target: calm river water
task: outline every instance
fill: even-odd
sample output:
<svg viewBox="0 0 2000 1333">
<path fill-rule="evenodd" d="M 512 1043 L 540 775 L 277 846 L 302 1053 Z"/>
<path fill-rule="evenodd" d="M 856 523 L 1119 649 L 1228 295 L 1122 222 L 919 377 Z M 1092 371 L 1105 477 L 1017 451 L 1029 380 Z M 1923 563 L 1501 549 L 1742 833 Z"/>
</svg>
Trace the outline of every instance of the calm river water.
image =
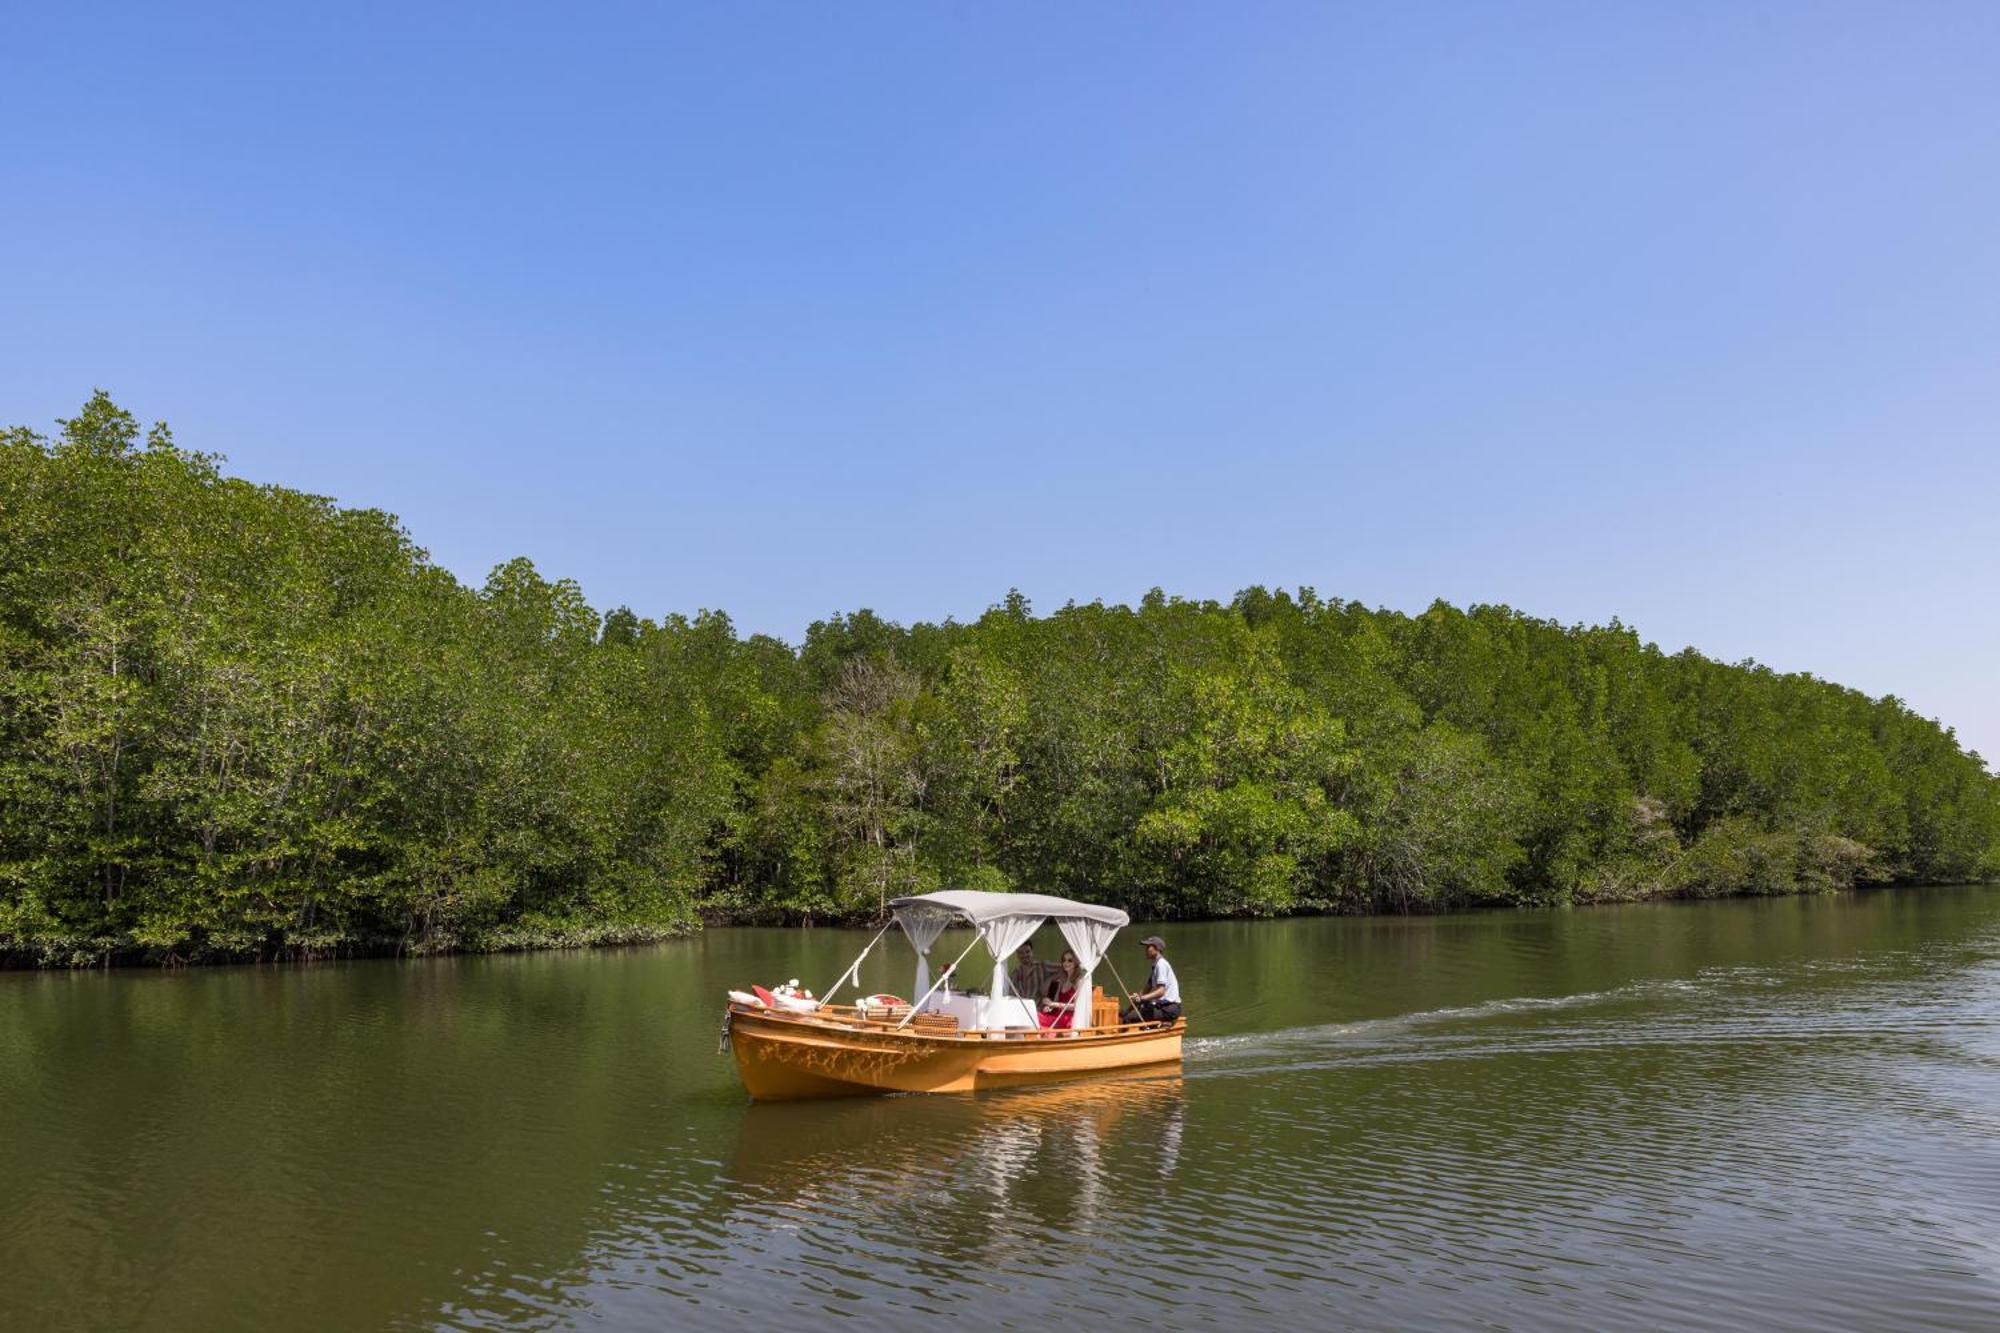
<svg viewBox="0 0 2000 1333">
<path fill-rule="evenodd" d="M 283 968 L 0 975 L 0 1328 L 535 1327 L 900 1328 L 960 1317 L 991 1327 L 1347 1325 L 1362 1327 L 2000 1327 L 2000 890 L 1930 891 L 1425 919 L 1314 920 L 1165 926 L 1195 1032 L 1182 1076 L 976 1096 L 749 1107 L 715 1044 L 723 988 L 796 976 L 821 989 L 866 933 L 738 930 L 641 950 Z M 865 976 L 870 988 L 907 989 L 907 950 L 888 939 Z M 1144 967 L 1131 930 L 1114 956 L 1129 981 Z"/>
</svg>

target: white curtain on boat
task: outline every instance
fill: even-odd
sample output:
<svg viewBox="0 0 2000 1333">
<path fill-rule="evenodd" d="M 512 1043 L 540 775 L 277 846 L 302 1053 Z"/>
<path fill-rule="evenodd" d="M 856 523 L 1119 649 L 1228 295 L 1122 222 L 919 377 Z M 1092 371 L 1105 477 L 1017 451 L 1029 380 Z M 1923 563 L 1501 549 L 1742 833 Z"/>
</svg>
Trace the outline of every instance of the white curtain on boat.
<svg viewBox="0 0 2000 1333">
<path fill-rule="evenodd" d="M 1067 944 L 1076 955 L 1081 969 L 1086 972 L 1094 970 L 1119 928 L 1083 918 L 1057 917 L 1055 921 Z"/>
<path fill-rule="evenodd" d="M 931 984 L 927 954 L 953 919 L 952 911 L 924 904 L 906 904 L 895 909 L 894 916 L 918 954 L 914 992 L 911 998 L 913 1004 L 930 990 Z"/>
<path fill-rule="evenodd" d="M 1073 1030 L 1082 1030 L 1090 1026 L 1092 1019 L 1093 974 L 1095 966 L 1109 946 L 1119 927 L 1088 918 L 1059 916 L 1054 919 L 1069 947 L 1076 955 L 1081 973 L 1071 1023 Z"/>
<path fill-rule="evenodd" d="M 993 959 L 991 993 L 996 999 L 1006 994 L 1006 961 L 1021 945 L 1029 940 L 1042 923 L 1041 918 L 1030 916 L 1004 916 L 987 921 L 977 928 Z M 1033 1000 L 1038 997 L 1023 997 Z"/>
</svg>

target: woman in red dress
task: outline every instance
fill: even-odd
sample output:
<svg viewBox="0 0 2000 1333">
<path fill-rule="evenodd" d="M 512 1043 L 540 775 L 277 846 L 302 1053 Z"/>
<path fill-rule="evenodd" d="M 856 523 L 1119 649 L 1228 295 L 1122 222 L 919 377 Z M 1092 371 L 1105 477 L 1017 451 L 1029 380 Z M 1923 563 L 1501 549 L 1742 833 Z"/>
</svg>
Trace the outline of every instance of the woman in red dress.
<svg viewBox="0 0 2000 1333">
<path fill-rule="evenodd" d="M 1065 950 L 1061 956 L 1059 969 L 1050 982 L 1040 1005 L 1039 1022 L 1042 1029 L 1068 1029 L 1072 1027 L 1080 980 L 1078 961 L 1073 952 Z"/>
</svg>

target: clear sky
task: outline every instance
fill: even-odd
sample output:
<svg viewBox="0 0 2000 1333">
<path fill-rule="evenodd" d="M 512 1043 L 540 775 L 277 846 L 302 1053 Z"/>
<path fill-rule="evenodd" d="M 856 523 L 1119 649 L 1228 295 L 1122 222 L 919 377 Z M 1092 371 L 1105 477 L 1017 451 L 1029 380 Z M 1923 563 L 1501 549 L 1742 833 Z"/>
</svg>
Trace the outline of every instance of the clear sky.
<svg viewBox="0 0 2000 1333">
<path fill-rule="evenodd" d="M 1499 602 L 1567 622 L 1623 619 L 1650 639 L 1895 693 L 2000 759 L 2000 5 L 1927 3 L 862 4 L 777 5 L 8 5 L 0 40 L 0 419 L 47 429 L 99 386 L 245 474 L 395 511 L 439 561 L 472 582 L 513 554 L 644 614 L 722 607 L 744 628 L 796 640 L 814 618 L 864 605 L 901 620 L 973 616 L 1017 585 L 1039 608 L 1167 591 L 1220 598 L 1253 581 L 1416 611 L 1433 599 Z"/>
</svg>

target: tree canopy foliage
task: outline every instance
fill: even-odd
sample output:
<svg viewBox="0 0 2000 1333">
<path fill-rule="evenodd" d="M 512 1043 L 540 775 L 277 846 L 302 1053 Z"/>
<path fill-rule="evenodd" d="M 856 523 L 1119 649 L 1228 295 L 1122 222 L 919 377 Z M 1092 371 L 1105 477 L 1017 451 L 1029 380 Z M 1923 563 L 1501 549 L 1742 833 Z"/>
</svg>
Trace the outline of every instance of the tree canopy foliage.
<svg viewBox="0 0 2000 1333">
<path fill-rule="evenodd" d="M 874 917 L 891 895 L 949 885 L 1053 891 L 1165 916 L 1430 909 L 1803 890 L 1986 877 L 2000 870 L 2000 782 L 1946 730 L 1904 707 L 1803 675 L 1658 651 L 1625 626 L 1566 627 L 1494 605 L 1406 614 L 1252 587 L 1226 605 L 1149 594 L 1138 607 L 1073 604 L 1039 618 L 1014 594 L 973 622 L 897 626 L 863 609 L 812 625 L 800 646 L 737 633 L 726 615 L 598 615 L 575 586 L 515 559 L 472 590 L 435 566 L 389 515 L 234 478 L 98 394 L 51 439 L 20 428 L 0 434 L 0 948 L 50 959 L 239 957 L 643 939 L 707 920 L 823 921 Z"/>
</svg>

